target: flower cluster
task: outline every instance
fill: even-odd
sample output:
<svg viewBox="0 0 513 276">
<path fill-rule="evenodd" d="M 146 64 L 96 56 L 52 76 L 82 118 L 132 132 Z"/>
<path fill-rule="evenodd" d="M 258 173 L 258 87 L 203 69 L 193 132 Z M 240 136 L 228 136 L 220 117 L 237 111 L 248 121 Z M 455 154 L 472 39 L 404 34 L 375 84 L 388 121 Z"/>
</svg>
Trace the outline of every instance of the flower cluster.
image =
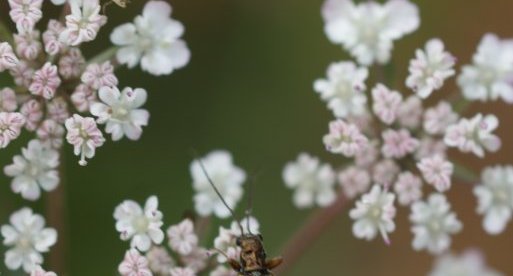
<svg viewBox="0 0 513 276">
<path fill-rule="evenodd" d="M 329 131 L 322 139 L 327 151 L 342 158 L 340 164 L 320 164 L 319 160 L 302 153 L 297 161 L 286 164 L 282 176 L 287 187 L 294 189 L 293 201 L 296 207 L 326 206 L 338 200 L 359 198 L 349 215 L 354 221 L 353 232 L 357 238 L 371 240 L 380 234 L 386 243 L 390 243 L 389 235 L 395 231 L 396 198 L 399 205 L 409 208 L 413 249 L 440 255 L 451 247 L 451 236 L 463 230 L 463 224 L 452 209 L 446 192 L 450 190 L 459 165 L 449 159 L 448 148 L 455 148 L 464 153 L 470 153 L 481 159 L 501 148 L 501 140 L 494 132 L 500 126 L 496 115 L 478 113 L 467 118 L 460 117 L 461 107 L 473 100 L 483 101 L 501 99 L 508 103 L 513 102 L 513 40 L 503 40 L 492 34 L 484 36 L 473 59 L 473 64 L 464 66 L 457 73 L 456 58 L 446 48 L 442 40 L 437 38 L 429 39 L 422 49 L 417 49 L 409 65 L 404 91 L 390 87 L 391 80 L 384 79 L 383 64 L 389 63 L 394 41 L 416 30 L 420 22 L 417 6 L 408 0 L 389 0 L 382 4 L 368 0 L 357 4 L 350 0 L 326 0 L 322 8 L 326 35 L 331 42 L 342 45 L 355 60 L 339 61 L 328 66 L 326 77 L 314 81 L 314 88 L 335 118 L 328 126 Z M 498 234 L 504 230 L 513 213 L 513 169 L 510 165 L 485 168 L 481 182 L 473 189 L 479 203 L 476 211 L 484 216 L 483 225 L 488 234 Z M 422 101 L 443 88 L 444 84 L 454 75 L 462 93 L 430 105 Z M 334 181 L 338 181 L 340 192 L 335 191 Z M 434 271 L 432 275 L 454 275 Z M 373 84 L 368 84 L 368 79 L 375 80 Z"/>
<path fill-rule="evenodd" d="M 41 198 L 41 190 L 48 192 L 56 189 L 60 180 L 59 174 L 60 156 L 65 141 L 72 146 L 74 154 L 79 156 L 79 164 L 84 166 L 107 140 L 104 133 L 110 134 L 112 141 L 118 141 L 125 137 L 131 140 L 139 140 L 149 120 L 149 112 L 143 108 L 148 96 L 144 88 L 120 87 L 114 69 L 126 63 L 130 68 L 140 62 L 143 69 L 154 75 L 169 74 L 188 63 L 190 56 L 186 43 L 180 39 L 184 31 L 183 25 L 170 17 L 172 8 L 166 1 L 148 1 L 142 13 L 134 22 L 117 26 L 111 34 L 111 41 L 115 45 L 94 57 L 86 57 L 82 54 L 81 46 L 96 39 L 101 29 L 107 22 L 107 16 L 101 13 L 102 7 L 99 0 L 51 0 L 55 4 L 63 4 L 61 20 L 48 18 L 44 31 L 38 28 L 43 17 L 43 0 L 9 0 L 9 16 L 15 31 L 12 35 L 5 31 L 0 38 L 0 73 L 12 78 L 12 85 L 0 88 L 0 150 L 7 147 L 25 131 L 33 138 L 13 159 L 13 163 L 4 167 L 4 173 L 11 178 L 11 190 L 25 199 L 33 201 Z M 46 252 L 56 239 L 55 230 L 49 234 L 43 230 L 44 220 L 26 209 L 11 216 L 15 230 L 6 226 L 2 229 L 5 245 L 16 247 L 6 253 L 5 261 L 9 269 L 16 269 L 22 266 L 25 271 L 38 275 L 52 275 L 35 266 L 43 262 L 40 252 Z M 120 225 L 120 229 L 125 229 L 127 239 L 133 237 L 133 242 L 141 250 L 151 247 L 150 240 L 155 242 L 163 239 L 163 233 L 150 231 L 149 236 L 139 235 L 136 228 Z M 123 206 L 133 212 L 138 211 L 134 204 L 127 203 Z M 156 214 L 147 219 L 157 220 Z M 150 224 L 151 229 L 161 227 Z M 119 217 L 127 216 L 120 211 Z M 148 208 L 152 208 L 152 199 Z"/>
<path fill-rule="evenodd" d="M 201 218 L 195 221 L 187 218 L 178 223 L 167 228 L 166 234 L 161 230 L 162 224 L 162 214 L 158 209 L 158 199 L 152 195 L 147 201 L 143 209 L 135 201 L 127 200 L 115 208 L 114 217 L 116 221 L 116 228 L 122 240 L 131 240 L 130 247 L 125 253 L 125 257 L 118 267 L 119 273 L 123 276 L 141 276 L 162 275 L 179 276 L 183 275 L 192 276 L 207 272 L 215 276 L 234 276 L 238 274 L 227 266 L 227 257 L 237 260 L 241 251 L 236 244 L 236 238 L 244 233 L 259 234 L 259 223 L 255 218 L 251 217 L 246 218 L 239 222 L 233 221 L 230 228 L 219 227 L 219 233 L 210 249 L 203 247 L 198 243 L 205 233 L 203 228 L 205 221 Z M 167 247 L 163 242 L 167 236 Z M 216 254 L 218 258 L 211 258 Z"/>
</svg>

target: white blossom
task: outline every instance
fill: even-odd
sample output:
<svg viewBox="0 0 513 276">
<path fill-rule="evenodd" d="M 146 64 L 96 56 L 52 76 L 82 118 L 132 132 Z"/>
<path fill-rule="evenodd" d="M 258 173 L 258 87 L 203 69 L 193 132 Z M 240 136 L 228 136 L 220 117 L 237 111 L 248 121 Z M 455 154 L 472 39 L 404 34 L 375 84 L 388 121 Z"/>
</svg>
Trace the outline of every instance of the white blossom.
<svg viewBox="0 0 513 276">
<path fill-rule="evenodd" d="M 368 193 L 363 195 L 360 200 L 356 202 L 356 207 L 351 210 L 349 214 L 351 218 L 355 221 L 353 225 L 353 234 L 358 238 L 369 240 L 374 239 L 379 232 L 382 236 L 386 244 L 390 244 L 388 233 L 393 232 L 396 226 L 393 220 L 396 213 L 396 209 L 394 205 L 395 196 L 394 194 L 382 189 L 382 186 L 375 184 Z"/>
<path fill-rule="evenodd" d="M 23 208 L 13 213 L 10 217 L 10 225 L 3 225 L 1 228 L 1 233 L 4 239 L 3 242 L 4 245 L 10 247 L 5 253 L 5 264 L 9 270 L 16 270 L 22 266 L 25 272 L 29 273 L 39 265 L 43 263 L 43 257 L 41 253 L 48 252 L 50 247 L 56 243 L 57 239 L 57 233 L 55 229 L 51 228 L 45 228 L 45 219 L 40 215 L 34 214 L 30 208 Z"/>
<path fill-rule="evenodd" d="M 201 158 L 204 167 L 208 175 L 227 203 L 233 210 L 242 197 L 243 193 L 242 184 L 246 179 L 246 175 L 244 171 L 233 164 L 232 157 L 229 152 L 222 150 L 217 150 L 210 153 L 205 157 Z M 199 163 L 196 159 L 190 166 L 190 171 L 193 182 L 193 187 L 196 193 L 194 197 L 195 207 L 196 211 L 202 216 L 206 216 L 214 214 L 218 217 L 223 218 L 229 217 L 230 213 L 210 184 Z"/>
<path fill-rule="evenodd" d="M 163 224 L 162 219 L 163 215 L 158 209 L 158 200 L 156 196 L 152 196 L 147 199 L 143 210 L 137 202 L 130 200 L 126 200 L 116 207 L 114 213 L 114 217 L 116 220 L 116 229 L 120 234 L 120 238 L 123 240 L 131 240 L 131 247 L 136 248 L 144 252 L 149 250 L 152 244 L 161 244 L 164 238 L 164 232 L 160 229 Z"/>
<path fill-rule="evenodd" d="M 464 97 L 468 100 L 477 100 L 484 101 L 501 99 L 508 103 L 513 103 L 513 86 L 510 81 L 513 77 L 513 39 L 501 40 L 494 34 L 488 34 L 484 35 L 473 58 L 473 64 L 463 66 L 462 71 L 457 80 L 457 82 L 461 89 Z"/>
<path fill-rule="evenodd" d="M 171 73 L 176 69 L 181 68 L 187 64 L 190 58 L 190 53 L 185 42 L 180 38 L 184 31 L 183 25 L 170 17 L 171 13 L 171 6 L 164 1 L 149 1 L 145 6 L 142 15 L 137 16 L 133 23 L 126 23 L 115 28 L 111 34 L 110 38 L 113 43 L 121 47 L 117 52 L 117 58 L 120 63 L 125 64 L 130 68 L 135 67 L 140 61 L 142 69 L 154 75 L 166 75 Z"/>
<path fill-rule="evenodd" d="M 283 171 L 283 179 L 287 187 L 295 190 L 294 193 L 293 200 L 296 207 L 301 208 L 311 207 L 315 205 L 324 207 L 330 204 L 336 199 L 335 187 L 335 173 L 329 164 L 321 164 L 318 158 L 312 156 L 306 153 L 301 153 L 298 157 L 296 161 L 287 163 Z"/>
<path fill-rule="evenodd" d="M 430 195 L 427 201 L 417 201 L 411 205 L 411 209 L 410 220 L 413 224 L 411 231 L 415 234 L 412 243 L 413 248 L 418 251 L 426 248 L 431 254 L 438 254 L 449 248 L 451 241 L 451 235 L 460 232 L 463 227 L 462 223 L 457 218 L 455 213 L 451 211 L 451 207 L 446 198 L 443 194 L 434 193 Z"/>
<path fill-rule="evenodd" d="M 450 147 L 456 147 L 463 152 L 471 152 L 481 158 L 484 157 L 485 150 L 492 152 L 498 151 L 501 146 L 501 141 L 499 137 L 492 133 L 498 126 L 499 122 L 496 116 L 491 114 L 484 116 L 480 113 L 469 119 L 463 118 L 456 124 L 449 126 L 446 131 L 444 138 L 444 142 Z"/>
<path fill-rule="evenodd" d="M 502 166 L 488 167 L 483 170 L 481 174 L 481 182 L 478 186 L 474 187 L 474 193 L 478 200 L 477 212 L 482 215 L 484 215 L 483 224 L 484 229 L 490 234 L 494 234 L 495 235 L 503 232 L 507 224 L 511 220 L 513 205 L 513 167 L 508 165 L 509 166 Z"/>
<path fill-rule="evenodd" d="M 101 7 L 99 1 L 100 0 L 69 0 L 69 4 L 71 9 L 71 14 L 66 16 L 66 28 L 60 35 L 60 40 L 69 45 L 76 46 L 82 43 L 94 40 L 101 26 L 105 24 L 107 20 L 106 16 L 100 14 Z"/>
<path fill-rule="evenodd" d="M 194 227 L 193 222 L 189 219 L 184 219 L 181 223 L 172 226 L 168 228 L 167 233 L 169 240 L 169 245 L 173 250 L 181 255 L 187 255 L 191 253 L 194 247 L 196 247 L 198 243 L 198 238 L 194 231 Z"/>
<path fill-rule="evenodd" d="M 23 198 L 30 200 L 36 200 L 40 197 L 41 189 L 47 191 L 51 191 L 55 189 L 59 182 L 59 175 L 57 169 L 59 162 L 59 152 L 44 145 L 38 140 L 31 140 L 26 148 L 22 148 L 22 155 L 16 155 L 13 159 L 13 163 L 4 168 L 4 173 L 8 176 L 13 178 L 11 185 L 13 192 L 21 194 Z"/>
<path fill-rule="evenodd" d="M 426 43 L 425 50 L 417 49 L 416 54 L 416 58 L 410 61 L 409 70 L 409 75 L 406 81 L 406 85 L 414 91 L 419 97 L 425 99 L 435 90 L 440 89 L 443 85 L 445 80 L 455 74 L 453 67 L 455 64 L 455 58 L 450 53 L 445 51 L 443 42 L 439 39 L 431 39 Z"/>
<path fill-rule="evenodd" d="M 331 63 L 327 70 L 327 79 L 319 79 L 315 81 L 314 86 L 315 91 L 320 94 L 321 98 L 328 104 L 328 108 L 332 110 L 335 116 L 341 118 L 345 118 L 351 115 L 363 115 L 366 111 L 366 106 L 367 98 L 364 92 L 366 88 L 365 81 L 368 76 L 368 69 L 364 67 L 358 67 L 352 62 L 343 62 Z"/>
<path fill-rule="evenodd" d="M 503 276 L 503 274 L 487 267 L 481 252 L 474 250 L 466 250 L 463 254 L 457 255 L 450 253 L 443 254 L 436 259 L 434 266 L 428 276 Z"/>
<path fill-rule="evenodd" d="M 98 117 L 97 122 L 100 124 L 106 124 L 105 132 L 112 134 L 112 141 L 117 141 L 126 136 L 131 140 L 138 140 L 142 133 L 142 126 L 148 125 L 149 113 L 147 110 L 139 108 L 146 102 L 147 96 L 145 89 L 139 88 L 134 89 L 127 87 L 121 93 L 117 87 L 102 86 L 99 91 L 99 97 L 102 102 L 92 103 L 90 107 L 91 114 Z"/>
<path fill-rule="evenodd" d="M 366 1 L 356 5 L 352 0 L 326 0 L 322 8 L 322 13 L 325 24 L 325 32 L 331 42 L 335 44 L 340 44 L 355 57 L 360 64 L 366 65 L 370 65 L 376 62 L 382 64 L 387 63 L 390 59 L 394 41 L 416 30 L 420 23 L 417 7 L 409 1 L 405 0 L 391 0 L 383 4 L 378 3 L 374 1 Z"/>
</svg>

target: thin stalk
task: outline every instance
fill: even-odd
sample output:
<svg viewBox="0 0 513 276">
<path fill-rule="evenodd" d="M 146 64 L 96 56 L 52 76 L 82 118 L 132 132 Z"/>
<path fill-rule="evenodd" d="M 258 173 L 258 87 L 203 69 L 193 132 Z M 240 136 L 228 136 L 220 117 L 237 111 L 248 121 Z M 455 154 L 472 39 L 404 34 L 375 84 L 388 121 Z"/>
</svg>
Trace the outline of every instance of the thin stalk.
<svg viewBox="0 0 513 276">
<path fill-rule="evenodd" d="M 87 63 L 88 64 L 98 63 L 102 63 L 108 60 L 112 60 L 116 53 L 118 49 L 118 47 L 114 46 L 111 47 L 105 50 L 89 60 Z"/>
<path fill-rule="evenodd" d="M 306 222 L 287 242 L 281 251 L 285 262 L 275 270 L 276 275 L 282 275 L 296 264 L 309 247 L 324 233 L 335 219 L 339 217 L 346 206 L 348 201 L 343 194 L 340 194 L 334 203 L 330 206 L 319 210 L 313 213 Z"/>
<path fill-rule="evenodd" d="M 65 162 L 64 157 L 64 152 L 61 148 L 60 155 L 60 163 L 59 167 L 60 181 L 59 186 L 53 191 L 48 194 L 46 202 L 46 209 L 48 225 L 56 229 L 58 233 L 58 240 L 55 246 L 50 250 L 49 263 L 50 270 L 55 272 L 59 275 L 69 275 L 66 267 L 69 247 L 68 222 L 69 221 L 66 206 L 67 201 L 66 194 Z"/>
</svg>

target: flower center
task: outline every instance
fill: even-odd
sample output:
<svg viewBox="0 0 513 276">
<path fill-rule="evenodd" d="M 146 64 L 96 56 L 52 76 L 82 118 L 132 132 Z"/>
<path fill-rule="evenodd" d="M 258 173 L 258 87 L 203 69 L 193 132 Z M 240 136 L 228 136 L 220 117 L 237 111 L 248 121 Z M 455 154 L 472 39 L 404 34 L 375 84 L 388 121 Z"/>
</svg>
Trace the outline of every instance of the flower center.
<svg viewBox="0 0 513 276">
<path fill-rule="evenodd" d="M 144 216 L 143 215 L 135 218 L 133 222 L 133 226 L 137 232 L 142 233 L 146 232 L 148 228 L 149 224 L 149 223 L 148 219 Z"/>
</svg>

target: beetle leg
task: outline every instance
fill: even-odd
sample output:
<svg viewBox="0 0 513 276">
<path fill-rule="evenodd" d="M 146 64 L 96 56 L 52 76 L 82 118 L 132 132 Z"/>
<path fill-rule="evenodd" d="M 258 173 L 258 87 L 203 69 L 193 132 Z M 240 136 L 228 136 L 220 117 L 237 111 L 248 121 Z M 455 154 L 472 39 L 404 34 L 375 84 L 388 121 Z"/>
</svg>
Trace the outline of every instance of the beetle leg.
<svg viewBox="0 0 513 276">
<path fill-rule="evenodd" d="M 241 267 L 240 263 L 236 260 L 234 259 L 228 258 L 228 263 L 232 269 L 236 271 L 236 272 L 240 272 L 241 271 Z"/>
<path fill-rule="evenodd" d="M 280 265 L 283 261 L 283 258 L 281 257 L 276 257 L 268 260 L 267 259 L 265 264 L 267 269 L 271 269 L 275 268 Z"/>
</svg>

